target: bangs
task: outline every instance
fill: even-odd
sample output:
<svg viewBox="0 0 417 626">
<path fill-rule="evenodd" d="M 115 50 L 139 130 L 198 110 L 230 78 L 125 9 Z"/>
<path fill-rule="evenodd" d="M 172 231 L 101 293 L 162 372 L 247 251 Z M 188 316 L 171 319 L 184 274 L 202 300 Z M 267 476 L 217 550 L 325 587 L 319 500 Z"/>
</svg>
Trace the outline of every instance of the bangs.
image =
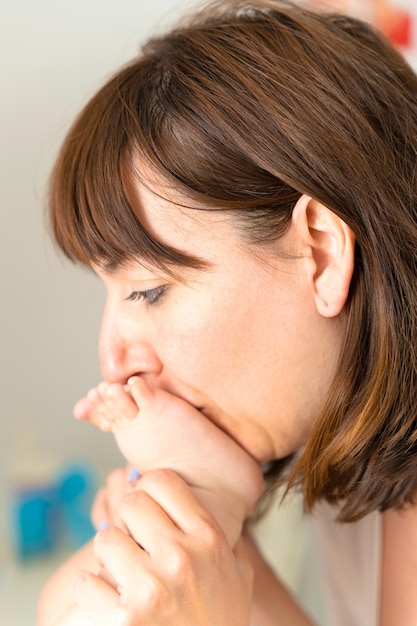
<svg viewBox="0 0 417 626">
<path fill-rule="evenodd" d="M 129 183 L 140 174 L 135 170 L 148 166 L 193 205 L 186 208 L 234 212 L 236 223 L 246 242 L 254 244 L 270 243 L 285 232 L 300 191 L 295 189 L 291 170 L 283 174 L 275 164 L 283 162 L 279 147 L 286 144 L 277 132 L 271 153 L 266 154 L 270 136 L 264 138 L 257 122 L 259 113 L 242 104 L 240 113 L 231 111 L 228 97 L 231 93 L 235 103 L 244 102 L 246 91 L 262 96 L 264 86 L 241 84 L 240 78 L 213 79 L 223 62 L 225 43 L 215 38 L 216 30 L 209 29 L 194 45 L 181 30 L 166 40 L 155 40 L 148 43 L 141 57 L 115 75 L 89 102 L 72 127 L 63 145 L 50 181 L 49 211 L 55 240 L 68 257 L 88 265 L 114 267 L 136 260 L 171 273 L 182 268 L 204 269 L 203 260 L 157 241 L 141 222 L 140 208 L 129 197 Z M 231 68 L 239 75 L 239 62 L 231 42 Z M 206 36 L 213 41 L 211 56 L 206 49 Z M 255 67 L 259 61 L 257 57 L 251 61 Z M 257 142 L 263 149 L 256 149 Z"/>
<path fill-rule="evenodd" d="M 144 226 L 140 218 L 141 207 L 135 206 L 129 197 L 129 180 L 138 176 L 133 161 L 136 153 L 140 161 L 143 150 L 137 150 L 138 120 L 133 114 L 134 109 L 128 106 L 125 99 L 128 95 L 130 82 L 141 70 L 137 64 L 134 70 L 129 67 L 102 88 L 81 113 L 70 130 L 62 147 L 50 179 L 49 196 L 49 206 L 50 222 L 56 242 L 68 258 L 89 266 L 96 265 L 106 268 L 113 268 L 137 260 L 143 265 L 161 269 L 166 273 L 173 274 L 182 267 L 204 268 L 203 260 L 166 245 L 154 238 Z M 134 97 L 130 88 L 130 98 Z M 150 160 L 145 156 L 141 160 Z"/>
</svg>

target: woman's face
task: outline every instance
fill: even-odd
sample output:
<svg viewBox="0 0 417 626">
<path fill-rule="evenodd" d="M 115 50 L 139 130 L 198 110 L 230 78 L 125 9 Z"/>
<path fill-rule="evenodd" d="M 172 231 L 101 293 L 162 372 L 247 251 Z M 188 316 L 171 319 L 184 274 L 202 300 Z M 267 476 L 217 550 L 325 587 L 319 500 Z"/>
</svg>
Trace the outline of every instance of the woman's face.
<svg viewBox="0 0 417 626">
<path fill-rule="evenodd" d="M 108 293 L 101 329 L 99 351 L 103 377 L 108 381 L 124 383 L 132 374 L 141 374 L 153 385 L 163 388 L 185 399 L 223 429 L 260 462 L 283 457 L 301 446 L 326 396 L 335 370 L 341 327 L 337 320 L 324 318 L 317 312 L 304 268 L 304 257 L 293 260 L 259 249 L 249 249 L 226 213 L 184 209 L 154 194 L 149 188 L 136 181 L 134 192 L 144 225 L 159 240 L 185 252 L 204 259 L 211 267 L 203 270 L 187 269 L 181 281 L 163 275 L 159 269 L 146 269 L 138 263 L 109 273 L 97 269 Z M 279 249 L 298 257 L 303 252 L 292 227 L 278 243 Z M 173 191 L 169 193 L 153 179 L 153 188 L 166 198 L 181 200 Z"/>
</svg>

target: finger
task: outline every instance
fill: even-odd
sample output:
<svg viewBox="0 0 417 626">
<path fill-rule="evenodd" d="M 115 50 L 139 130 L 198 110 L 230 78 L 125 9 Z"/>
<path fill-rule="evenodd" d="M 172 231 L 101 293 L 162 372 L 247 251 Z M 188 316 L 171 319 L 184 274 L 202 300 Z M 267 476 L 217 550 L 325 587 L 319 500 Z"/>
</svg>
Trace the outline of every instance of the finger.
<svg viewBox="0 0 417 626">
<path fill-rule="evenodd" d="M 139 479 L 134 490 L 145 491 L 160 506 L 179 529 L 186 533 L 199 533 L 205 531 L 208 527 L 222 532 L 215 519 L 192 491 L 189 485 L 174 471 L 167 469 L 158 469 L 146 473 Z M 122 519 L 126 522 L 127 510 L 133 504 L 128 500 L 120 513 Z"/>
<path fill-rule="evenodd" d="M 119 508 L 121 500 L 129 490 L 130 487 L 128 481 L 128 469 L 124 468 L 118 468 L 110 473 L 107 478 L 108 504 L 110 511 L 110 520 L 112 524 L 116 525 L 126 531 L 126 527 L 119 514 Z"/>
<path fill-rule="evenodd" d="M 179 539 L 183 534 L 178 528 L 173 521 L 155 500 L 146 491 L 133 491 L 125 496 L 122 501 L 119 508 L 119 513 L 129 533 L 134 539 L 152 558 L 157 560 L 166 553 L 165 546 Z"/>
<path fill-rule="evenodd" d="M 73 585 L 75 602 L 79 608 L 91 621 L 91 625 L 110 626 L 119 623 L 117 615 L 119 611 L 120 597 L 117 591 L 98 576 L 87 572 L 79 572 L 75 577 Z"/>
<path fill-rule="evenodd" d="M 110 511 L 108 505 L 108 497 L 107 488 L 103 487 L 98 490 L 95 496 L 91 509 L 90 517 L 93 525 L 96 530 L 106 522 L 112 522 Z"/>
<path fill-rule="evenodd" d="M 123 499 L 119 510 L 124 522 L 127 533 L 134 539 L 136 544 L 153 559 L 160 560 L 166 558 L 166 545 L 172 546 L 182 534 L 162 508 L 145 491 L 133 491 Z M 117 577 L 121 578 L 123 573 L 118 570 L 117 562 L 120 558 L 120 550 L 115 550 L 115 546 L 119 536 L 111 527 L 98 533 L 94 541 L 94 551 L 96 556 L 103 565 Z M 123 544 L 127 549 L 131 547 L 130 541 L 127 542 L 123 540 Z"/>
<path fill-rule="evenodd" d="M 117 509 L 122 499 L 128 490 L 128 478 L 130 467 L 124 468 L 117 468 L 109 473 L 106 480 L 107 489 L 108 489 L 109 506 L 113 511 Z"/>
<path fill-rule="evenodd" d="M 100 489 L 97 493 L 93 502 L 91 512 L 91 519 L 94 527 L 98 530 L 110 523 L 118 526 L 126 531 L 126 527 L 118 514 L 118 508 L 123 497 L 131 488 L 128 482 L 129 467 L 127 468 L 118 468 L 109 473 L 106 480 L 106 486 Z"/>
<path fill-rule="evenodd" d="M 114 526 L 110 526 L 97 534 L 94 540 L 94 550 L 96 557 L 117 582 L 117 588 L 118 592 L 128 596 L 137 591 L 138 580 L 142 580 L 144 573 L 150 566 L 150 556 L 136 542 L 133 538 Z M 131 581 L 135 581 L 133 589 Z"/>
</svg>

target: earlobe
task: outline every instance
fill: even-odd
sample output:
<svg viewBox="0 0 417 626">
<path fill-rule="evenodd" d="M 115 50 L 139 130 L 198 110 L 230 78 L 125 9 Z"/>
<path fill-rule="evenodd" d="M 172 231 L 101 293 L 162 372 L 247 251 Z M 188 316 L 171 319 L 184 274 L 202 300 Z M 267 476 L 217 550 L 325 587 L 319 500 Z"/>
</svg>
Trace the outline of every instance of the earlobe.
<svg viewBox="0 0 417 626">
<path fill-rule="evenodd" d="M 349 289 L 354 267 L 354 259 L 355 237 L 348 225 L 334 212 L 319 202 L 308 196 L 304 195 L 298 201 L 293 212 L 292 225 L 296 230 L 304 248 L 309 250 L 308 257 L 309 261 L 308 265 L 309 279 L 317 311 L 324 317 L 334 317 L 342 311 L 349 293 Z"/>
</svg>

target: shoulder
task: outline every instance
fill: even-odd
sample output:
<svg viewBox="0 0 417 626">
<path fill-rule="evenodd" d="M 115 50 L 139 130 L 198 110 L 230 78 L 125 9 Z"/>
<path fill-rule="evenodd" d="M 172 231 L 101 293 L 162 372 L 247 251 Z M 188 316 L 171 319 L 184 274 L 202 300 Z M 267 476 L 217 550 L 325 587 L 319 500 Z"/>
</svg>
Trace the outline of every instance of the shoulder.
<svg viewBox="0 0 417 626">
<path fill-rule="evenodd" d="M 416 592 L 417 586 L 417 505 L 409 505 L 402 510 L 388 509 L 383 515 L 382 552 L 381 587 L 381 626 L 404 626 L 417 623 L 417 596 Z"/>
</svg>

